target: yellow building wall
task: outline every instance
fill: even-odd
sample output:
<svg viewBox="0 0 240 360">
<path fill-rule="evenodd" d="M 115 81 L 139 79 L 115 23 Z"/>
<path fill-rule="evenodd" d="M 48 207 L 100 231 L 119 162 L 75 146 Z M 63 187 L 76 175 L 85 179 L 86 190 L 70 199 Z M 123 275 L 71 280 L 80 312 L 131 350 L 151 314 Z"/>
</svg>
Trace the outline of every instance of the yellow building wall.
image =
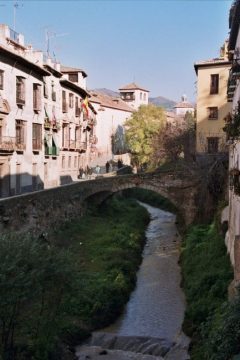
<svg viewBox="0 0 240 360">
<path fill-rule="evenodd" d="M 219 137 L 219 152 L 225 151 L 226 140 L 225 134 L 222 130 L 225 124 L 224 118 L 231 110 L 231 103 L 227 103 L 227 87 L 230 65 L 223 64 L 219 66 L 199 67 L 198 69 L 197 94 L 197 130 L 196 128 L 197 136 L 197 143 L 196 147 L 197 153 L 204 153 L 208 152 L 207 137 Z M 210 94 L 210 84 L 211 74 L 219 74 L 219 90 L 218 94 Z M 218 120 L 209 120 L 209 107 L 218 107 Z"/>
</svg>

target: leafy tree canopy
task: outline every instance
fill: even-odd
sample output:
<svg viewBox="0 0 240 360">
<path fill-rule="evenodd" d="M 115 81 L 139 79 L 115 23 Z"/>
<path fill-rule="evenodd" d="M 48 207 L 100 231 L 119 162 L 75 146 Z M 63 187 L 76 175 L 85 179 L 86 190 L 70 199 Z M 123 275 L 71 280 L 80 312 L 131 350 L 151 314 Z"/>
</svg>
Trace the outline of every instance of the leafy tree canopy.
<svg viewBox="0 0 240 360">
<path fill-rule="evenodd" d="M 125 124 L 126 132 L 126 139 L 130 150 L 132 154 L 132 162 L 138 166 L 145 165 L 150 166 L 150 159 L 152 158 L 153 150 L 153 140 L 156 135 L 164 125 L 166 121 L 166 117 L 163 109 L 151 104 L 146 106 L 140 106 L 139 110 L 133 113 L 130 119 L 127 120 Z"/>
</svg>

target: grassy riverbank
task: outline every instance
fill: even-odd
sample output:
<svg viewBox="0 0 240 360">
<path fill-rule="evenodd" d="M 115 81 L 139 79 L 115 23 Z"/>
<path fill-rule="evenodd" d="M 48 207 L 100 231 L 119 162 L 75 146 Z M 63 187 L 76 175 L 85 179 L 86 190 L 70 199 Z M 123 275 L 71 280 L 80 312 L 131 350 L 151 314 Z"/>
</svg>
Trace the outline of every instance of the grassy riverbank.
<svg viewBox="0 0 240 360">
<path fill-rule="evenodd" d="M 184 238 L 181 258 L 181 262 L 183 278 L 183 285 L 187 301 L 187 307 L 185 315 L 184 330 L 192 339 L 191 356 L 191 360 L 223 360 L 230 359 L 230 355 L 235 353 L 233 342 L 237 343 L 236 334 L 231 327 L 231 320 L 225 315 L 230 314 L 231 305 L 227 303 L 228 287 L 233 277 L 232 269 L 229 258 L 227 254 L 223 236 L 219 234 L 216 223 L 203 226 L 199 225 L 191 227 L 187 232 Z M 238 315 L 238 320 L 240 319 L 240 315 Z"/>
<path fill-rule="evenodd" d="M 3 360 L 18 359 L 25 360 L 68 359 L 69 353 L 63 353 L 60 345 L 63 341 L 70 346 L 79 342 L 92 330 L 104 326 L 113 321 L 122 310 L 135 284 L 136 272 L 141 261 L 141 255 L 144 242 L 144 232 L 149 219 L 148 212 L 133 201 L 114 197 L 98 211 L 90 211 L 86 216 L 65 225 L 47 239 L 20 238 L 16 236 L 1 238 L 0 245 L 0 326 L 1 337 L 0 352 Z"/>
</svg>

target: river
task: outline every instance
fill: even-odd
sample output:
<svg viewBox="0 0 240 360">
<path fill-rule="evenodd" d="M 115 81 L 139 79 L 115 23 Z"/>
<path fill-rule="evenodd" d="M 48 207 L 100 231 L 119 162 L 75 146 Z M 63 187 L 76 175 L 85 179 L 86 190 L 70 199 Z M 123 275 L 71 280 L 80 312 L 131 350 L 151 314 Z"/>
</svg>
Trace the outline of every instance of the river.
<svg viewBox="0 0 240 360">
<path fill-rule="evenodd" d="M 180 268 L 178 264 L 180 243 L 181 239 L 177 231 L 175 215 L 151 206 L 141 203 L 149 212 L 151 220 L 146 231 L 146 244 L 143 253 L 143 260 L 137 275 L 137 283 L 123 314 L 114 324 L 93 334 L 89 343 L 78 347 L 76 353 L 79 360 L 88 359 L 117 360 L 144 359 L 149 360 L 154 359 L 185 360 L 190 358 L 187 352 L 189 340 L 181 331 L 185 308 L 185 300 L 183 292 L 180 286 L 181 279 Z"/>
</svg>

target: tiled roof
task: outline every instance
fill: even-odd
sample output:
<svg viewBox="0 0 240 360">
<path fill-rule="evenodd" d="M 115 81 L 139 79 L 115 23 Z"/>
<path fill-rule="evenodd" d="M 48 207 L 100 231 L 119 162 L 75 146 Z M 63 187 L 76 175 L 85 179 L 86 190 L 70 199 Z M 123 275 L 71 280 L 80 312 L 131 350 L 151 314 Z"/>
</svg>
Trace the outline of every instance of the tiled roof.
<svg viewBox="0 0 240 360">
<path fill-rule="evenodd" d="M 229 60 L 225 58 L 215 58 L 211 59 L 197 62 L 194 64 L 195 71 L 197 74 L 199 66 L 200 67 L 203 67 L 219 65 L 228 65 L 230 66 L 231 64 Z"/>
<path fill-rule="evenodd" d="M 134 83 L 131 83 L 121 87 L 120 89 L 119 87 L 120 92 L 122 90 L 142 90 L 148 92 L 149 92 L 149 91 L 140 86 L 133 82 Z"/>
<path fill-rule="evenodd" d="M 87 76 L 87 75 L 85 71 L 79 68 L 75 68 L 67 66 L 61 65 L 61 72 L 64 73 L 72 73 L 81 72 L 86 78 Z"/>
<path fill-rule="evenodd" d="M 93 91 L 89 93 L 91 94 L 91 98 L 91 100 L 90 98 L 91 103 L 97 103 L 104 107 L 114 108 L 115 109 L 129 112 L 133 112 L 135 110 L 134 109 L 127 105 L 121 98 L 113 97 L 110 96 L 97 91 Z"/>
</svg>

